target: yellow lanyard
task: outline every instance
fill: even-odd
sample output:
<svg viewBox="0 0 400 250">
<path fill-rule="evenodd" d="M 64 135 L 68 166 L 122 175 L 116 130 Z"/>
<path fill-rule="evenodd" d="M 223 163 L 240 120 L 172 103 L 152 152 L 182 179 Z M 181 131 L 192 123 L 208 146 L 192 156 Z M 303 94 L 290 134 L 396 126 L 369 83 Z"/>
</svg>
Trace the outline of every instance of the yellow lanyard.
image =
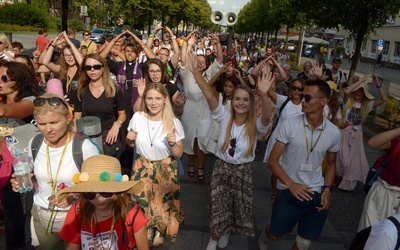
<svg viewBox="0 0 400 250">
<path fill-rule="evenodd" d="M 306 127 L 304 121 L 304 116 L 302 120 L 303 123 L 304 133 L 306 145 L 307 157 L 307 162 L 308 164 L 308 160 L 310 155 L 313 151 L 314 147 L 315 148 L 319 141 L 321 137 L 323 130 L 321 130 L 319 135 L 314 145 L 312 145 L 312 137 L 311 140 L 311 148 L 309 151 L 308 136 L 307 138 Z M 313 135 L 313 131 L 311 131 L 311 135 Z"/>
<path fill-rule="evenodd" d="M 52 197 L 55 193 L 55 189 L 56 191 L 58 177 L 61 166 L 65 155 L 68 144 L 70 141 L 70 132 L 66 132 L 68 133 L 67 137 L 67 141 L 65 145 L 62 153 L 61 158 L 58 165 L 57 171 L 55 175 L 54 182 L 53 180 L 51 172 L 51 168 L 49 152 L 49 144 L 47 141 L 46 156 L 47 164 L 47 168 L 48 184 L 51 186 L 52 190 Z"/>
</svg>

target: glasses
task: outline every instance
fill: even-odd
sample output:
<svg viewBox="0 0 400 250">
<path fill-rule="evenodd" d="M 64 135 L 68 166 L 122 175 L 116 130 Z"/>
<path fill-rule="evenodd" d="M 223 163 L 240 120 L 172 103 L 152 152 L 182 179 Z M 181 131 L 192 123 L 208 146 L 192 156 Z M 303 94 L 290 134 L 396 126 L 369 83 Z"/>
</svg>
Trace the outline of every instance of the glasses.
<svg viewBox="0 0 400 250">
<path fill-rule="evenodd" d="M 1 81 L 5 83 L 9 81 L 10 80 L 12 80 L 6 75 L 2 75 L 1 77 Z"/>
<path fill-rule="evenodd" d="M 102 192 L 98 193 L 88 192 L 90 193 L 85 193 L 83 194 L 84 198 L 90 201 L 91 200 L 95 199 L 96 195 L 97 194 L 98 194 L 104 198 L 109 198 L 113 196 L 115 194 L 113 193 Z"/>
<path fill-rule="evenodd" d="M 69 107 L 67 105 L 61 98 L 57 97 L 51 97 L 49 98 L 39 97 L 35 99 L 34 100 L 33 102 L 35 107 L 39 107 L 43 106 L 46 102 L 51 106 L 58 106 L 62 104 L 67 108 Z"/>
<path fill-rule="evenodd" d="M 84 36 L 90 36 L 90 34 L 86 33 L 85 32 Z"/>
<path fill-rule="evenodd" d="M 305 101 L 305 102 L 309 102 L 311 99 L 316 98 L 326 98 L 324 97 L 314 97 L 308 94 L 302 94 L 300 95 L 300 99 L 301 101 L 304 97 Z"/>
<path fill-rule="evenodd" d="M 157 75 L 161 73 L 161 70 L 149 70 L 149 73 L 155 75 Z"/>
<path fill-rule="evenodd" d="M 291 90 L 296 91 L 297 90 L 301 92 L 304 90 L 304 87 L 299 86 L 301 87 L 293 86 L 292 85 Z"/>
<path fill-rule="evenodd" d="M 99 70 L 104 66 L 100 64 L 95 64 L 97 65 L 85 65 L 84 68 L 85 71 L 89 71 L 93 69 L 95 70 Z"/>
<path fill-rule="evenodd" d="M 64 57 L 67 58 L 73 57 L 75 55 L 69 54 L 64 54 Z"/>
<path fill-rule="evenodd" d="M 228 153 L 231 157 L 233 157 L 235 153 L 236 143 L 236 138 L 233 138 L 230 140 L 230 144 L 231 148 L 229 148 Z"/>
</svg>

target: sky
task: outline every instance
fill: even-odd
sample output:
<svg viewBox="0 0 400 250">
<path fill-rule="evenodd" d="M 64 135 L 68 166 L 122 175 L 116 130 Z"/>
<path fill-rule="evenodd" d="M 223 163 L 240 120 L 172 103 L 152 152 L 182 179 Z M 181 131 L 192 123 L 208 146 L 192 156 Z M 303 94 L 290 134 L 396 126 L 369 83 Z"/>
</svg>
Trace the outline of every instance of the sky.
<svg viewBox="0 0 400 250">
<path fill-rule="evenodd" d="M 249 0 L 208 0 L 208 2 L 212 8 L 212 11 L 219 11 L 223 13 L 224 14 L 228 12 L 233 12 L 237 14 L 238 14 L 240 10 Z"/>
</svg>

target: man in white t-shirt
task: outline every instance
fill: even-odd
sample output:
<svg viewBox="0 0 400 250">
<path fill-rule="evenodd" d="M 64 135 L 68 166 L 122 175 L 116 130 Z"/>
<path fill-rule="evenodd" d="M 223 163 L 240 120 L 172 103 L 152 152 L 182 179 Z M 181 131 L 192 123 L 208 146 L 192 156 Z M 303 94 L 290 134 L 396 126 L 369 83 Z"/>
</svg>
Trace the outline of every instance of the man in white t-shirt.
<svg viewBox="0 0 400 250">
<path fill-rule="evenodd" d="M 344 91 L 343 85 L 346 81 L 346 75 L 340 70 L 339 69 L 341 65 L 341 59 L 338 57 L 336 57 L 332 59 L 332 66 L 331 73 L 332 71 L 333 80 L 338 86 L 339 91 L 342 98 L 344 97 L 345 89 Z"/>
<path fill-rule="evenodd" d="M 336 155 L 340 148 L 340 133 L 337 127 L 322 115 L 324 106 L 328 103 L 331 91 L 329 86 L 324 80 L 308 80 L 301 98 L 303 115 L 295 116 L 284 121 L 276 136 L 276 140 L 268 160 L 268 166 L 274 174 L 278 177 L 277 192 L 273 206 L 270 226 L 266 225 L 259 238 L 259 246 L 261 250 L 266 249 L 269 240 L 277 240 L 291 232 L 298 223 L 298 229 L 295 243 L 292 249 L 308 249 L 312 241 L 317 240 L 321 233 L 328 215 L 331 194 L 336 172 Z M 322 174 L 322 164 L 325 154 L 327 155 L 327 163 L 325 175 Z M 282 156 L 281 163 L 278 159 Z"/>
</svg>

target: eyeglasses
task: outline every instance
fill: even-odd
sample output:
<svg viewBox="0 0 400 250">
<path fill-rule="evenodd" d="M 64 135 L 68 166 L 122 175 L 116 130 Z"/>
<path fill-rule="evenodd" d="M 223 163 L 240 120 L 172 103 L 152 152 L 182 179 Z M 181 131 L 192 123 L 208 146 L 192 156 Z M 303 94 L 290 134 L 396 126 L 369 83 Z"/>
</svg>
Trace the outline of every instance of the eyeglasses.
<svg viewBox="0 0 400 250">
<path fill-rule="evenodd" d="M 62 104 L 67 108 L 69 107 L 67 105 L 61 98 L 57 97 L 51 97 L 49 98 L 39 97 L 35 99 L 34 100 L 33 102 L 35 107 L 39 107 L 43 106 L 46 102 L 47 101 L 50 106 L 58 106 Z"/>
<path fill-rule="evenodd" d="M 9 81 L 10 80 L 12 80 L 6 75 L 2 75 L 1 77 L 1 81 L 5 83 Z"/>
<path fill-rule="evenodd" d="M 231 148 L 229 148 L 228 153 L 231 157 L 233 157 L 235 153 L 236 143 L 236 138 L 233 138 L 230 140 L 230 144 Z"/>
<path fill-rule="evenodd" d="M 304 87 L 299 86 L 301 87 L 293 86 L 292 85 L 291 90 L 296 91 L 297 90 L 301 92 L 304 90 Z"/>
<path fill-rule="evenodd" d="M 309 102 L 311 99 L 316 98 L 326 98 L 324 97 L 314 97 L 308 94 L 302 94 L 300 95 L 300 99 L 301 101 L 304 97 L 305 101 L 305 102 Z"/>
<path fill-rule="evenodd" d="M 86 33 L 85 32 L 84 36 L 90 36 L 90 34 Z"/>
<path fill-rule="evenodd" d="M 65 59 L 66 58 L 73 57 L 75 56 L 71 54 L 64 54 Z"/>
<path fill-rule="evenodd" d="M 90 192 L 89 193 L 85 193 L 83 194 L 84 198 L 90 201 L 91 200 L 95 199 L 96 195 L 97 194 L 98 194 L 104 198 L 109 198 L 113 196 L 115 194 L 113 193 L 102 192 L 98 193 Z"/>
<path fill-rule="evenodd" d="M 84 68 L 85 71 L 89 71 L 93 69 L 95 70 L 99 70 L 104 66 L 100 64 L 95 64 L 97 65 L 85 65 Z"/>
<path fill-rule="evenodd" d="M 161 73 L 161 70 L 149 70 L 149 74 L 157 75 Z"/>
</svg>

